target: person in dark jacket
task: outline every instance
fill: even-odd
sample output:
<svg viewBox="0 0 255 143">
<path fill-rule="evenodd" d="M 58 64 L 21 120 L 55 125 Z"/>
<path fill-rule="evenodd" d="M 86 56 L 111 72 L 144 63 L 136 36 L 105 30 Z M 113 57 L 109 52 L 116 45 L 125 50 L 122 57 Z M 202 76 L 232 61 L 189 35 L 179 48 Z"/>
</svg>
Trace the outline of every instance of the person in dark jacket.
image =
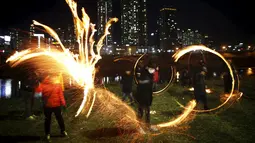
<svg viewBox="0 0 255 143">
<path fill-rule="evenodd" d="M 189 82 L 189 74 L 187 69 L 184 69 L 182 72 L 180 77 L 181 85 L 184 87 L 188 86 Z"/>
<path fill-rule="evenodd" d="M 32 74 L 30 75 L 26 75 L 25 74 L 24 79 L 21 80 L 20 91 L 20 93 L 24 100 L 25 106 L 25 111 L 24 115 L 26 119 L 30 120 L 34 120 L 35 119 L 35 115 L 33 115 L 32 110 L 33 110 L 34 100 L 35 96 L 34 98 L 34 90 L 37 85 L 38 87 L 38 82 L 36 77 L 37 76 Z"/>
<path fill-rule="evenodd" d="M 147 66 L 141 68 L 140 75 L 138 78 L 137 90 L 136 95 L 136 99 L 138 106 L 138 118 L 141 119 L 142 119 L 144 112 L 145 114 L 145 121 L 148 126 L 150 126 L 150 106 L 152 105 L 153 83 L 153 72 L 155 72 L 155 69 L 151 67 Z"/>
<path fill-rule="evenodd" d="M 207 72 L 207 68 L 204 66 L 202 66 L 197 69 L 196 70 L 194 73 L 193 79 L 194 95 L 197 103 L 198 103 L 202 102 L 204 106 L 204 110 L 208 110 L 207 100 L 206 93 L 206 88 L 205 77 Z"/>
<path fill-rule="evenodd" d="M 130 70 L 127 70 L 122 78 L 121 82 L 122 92 L 123 95 L 122 100 L 125 101 L 127 97 L 129 98 L 131 105 L 133 102 L 132 87 L 133 81 L 133 77 Z"/>
<path fill-rule="evenodd" d="M 224 92 L 225 94 L 229 94 L 231 90 L 232 86 L 232 79 L 230 73 L 227 71 L 228 72 L 224 72 L 223 78 L 224 82 Z"/>
<path fill-rule="evenodd" d="M 36 88 L 36 92 L 41 92 L 42 94 L 43 106 L 44 110 L 45 120 L 44 126 L 46 138 L 49 142 L 50 140 L 50 129 L 51 119 L 52 113 L 54 113 L 58 122 L 61 132 L 60 132 L 62 136 L 68 136 L 66 131 L 64 121 L 61 113 L 61 109 L 62 107 L 65 108 L 66 106 L 66 102 L 64 97 L 63 92 L 62 86 L 58 79 L 59 79 L 58 74 L 52 74 L 48 76 L 39 84 L 40 85 Z"/>
</svg>

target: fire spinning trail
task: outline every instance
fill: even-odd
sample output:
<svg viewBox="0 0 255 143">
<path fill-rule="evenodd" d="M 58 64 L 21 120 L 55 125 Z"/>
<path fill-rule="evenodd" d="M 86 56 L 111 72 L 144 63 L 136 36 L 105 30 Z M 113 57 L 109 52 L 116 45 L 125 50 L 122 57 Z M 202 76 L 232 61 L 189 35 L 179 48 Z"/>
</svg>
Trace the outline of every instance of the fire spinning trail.
<svg viewBox="0 0 255 143">
<path fill-rule="evenodd" d="M 197 50 L 203 50 L 211 53 L 219 57 L 224 61 L 228 68 L 232 79 L 232 84 L 231 84 L 232 86 L 231 91 L 227 98 L 226 99 L 222 104 L 217 107 L 207 110 L 194 110 L 192 111 L 199 112 L 209 112 L 214 111 L 222 107 L 228 102 L 229 102 L 232 97 L 236 95 L 233 94 L 234 90 L 235 84 L 234 74 L 231 66 L 223 56 L 217 52 L 204 46 L 200 46 L 199 45 L 195 46 L 190 46 L 185 48 L 181 50 L 176 52 L 173 56 L 173 57 L 175 60 L 175 62 L 179 62 L 178 61 L 181 57 L 187 53 Z M 241 92 L 240 94 L 238 99 L 241 98 L 242 94 Z M 184 107 L 183 105 L 180 106 Z M 178 104 L 180 104 L 179 102 Z"/>
<path fill-rule="evenodd" d="M 127 124 L 136 126 L 136 128 L 141 125 L 136 119 L 136 114 L 133 109 L 123 102 L 117 97 L 112 93 L 104 89 L 98 89 L 94 87 L 95 69 L 95 64 L 101 59 L 100 52 L 101 48 L 103 45 L 103 41 L 108 34 L 111 34 L 108 30 L 112 23 L 119 20 L 115 18 L 110 19 L 106 25 L 104 34 L 99 40 L 96 46 L 96 52 L 93 48 L 95 42 L 93 38 L 95 31 L 95 25 L 90 23 L 90 18 L 82 7 L 82 20 L 78 17 L 77 8 L 77 3 L 72 0 L 65 0 L 69 6 L 72 13 L 75 29 L 76 39 L 79 45 L 79 57 L 77 58 L 74 54 L 64 47 L 55 31 L 49 27 L 36 21 L 32 21 L 35 25 L 43 27 L 56 41 L 60 44 L 62 51 L 56 49 L 42 48 L 33 48 L 24 50 L 16 53 L 8 58 L 6 62 L 7 62 L 13 67 L 25 62 L 30 59 L 34 59 L 37 57 L 44 57 L 41 61 L 37 61 L 34 63 L 40 65 L 41 62 L 45 62 L 46 60 L 45 56 L 53 59 L 56 61 L 57 65 L 64 69 L 63 71 L 72 76 L 77 83 L 84 91 L 83 98 L 80 106 L 75 116 L 76 118 L 82 111 L 86 111 L 86 117 L 88 117 L 92 110 L 95 101 L 100 102 L 100 107 L 97 109 L 108 116 L 112 116 L 116 117 L 117 122 L 121 122 L 122 126 L 127 126 Z M 177 118 L 171 121 L 165 123 L 161 123 L 155 126 L 159 127 L 159 128 L 176 126 L 180 124 L 192 111 L 196 105 L 196 103 L 193 99 L 187 106 L 183 113 Z M 176 61 L 185 53 L 194 49 L 202 49 L 210 52 L 209 48 L 201 47 L 190 47 L 177 53 L 175 56 Z M 40 66 L 41 69 L 47 73 L 57 67 L 52 67 Z M 228 63 L 223 59 L 227 64 L 231 72 L 231 76 L 233 80 L 233 74 L 231 69 Z M 229 96 L 225 103 L 232 97 Z M 233 91 L 233 87 L 232 86 L 231 96 Z"/>
</svg>

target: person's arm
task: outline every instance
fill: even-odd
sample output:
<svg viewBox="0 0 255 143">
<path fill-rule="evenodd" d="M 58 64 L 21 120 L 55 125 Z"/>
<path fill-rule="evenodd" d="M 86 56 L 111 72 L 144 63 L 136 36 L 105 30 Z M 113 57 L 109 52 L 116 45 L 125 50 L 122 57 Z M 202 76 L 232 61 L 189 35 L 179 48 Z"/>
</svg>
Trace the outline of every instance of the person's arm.
<svg viewBox="0 0 255 143">
<path fill-rule="evenodd" d="M 60 100 L 62 106 L 66 106 L 66 102 L 64 96 L 62 88 L 62 85 L 58 85 L 58 93 Z"/>
<path fill-rule="evenodd" d="M 137 81 L 141 84 L 145 84 L 150 83 L 150 80 L 139 80 Z"/>
<path fill-rule="evenodd" d="M 40 83 L 39 83 L 37 87 L 35 87 L 35 92 L 38 93 L 42 92 L 42 87 Z"/>
</svg>

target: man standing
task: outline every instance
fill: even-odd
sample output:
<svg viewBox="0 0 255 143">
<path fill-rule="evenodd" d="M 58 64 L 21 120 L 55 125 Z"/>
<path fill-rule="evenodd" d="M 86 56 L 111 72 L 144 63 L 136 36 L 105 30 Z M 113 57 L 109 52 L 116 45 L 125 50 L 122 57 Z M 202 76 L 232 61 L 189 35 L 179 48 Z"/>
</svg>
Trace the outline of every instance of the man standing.
<svg viewBox="0 0 255 143">
<path fill-rule="evenodd" d="M 24 99 L 25 107 L 25 111 L 24 115 L 26 119 L 30 120 L 34 120 L 35 119 L 35 115 L 32 114 L 32 111 L 34 103 L 34 90 L 35 88 L 38 84 L 38 82 L 36 78 L 36 75 L 28 75 L 23 77 L 25 78 L 21 80 L 20 93 L 23 99 Z"/>
<path fill-rule="evenodd" d="M 209 109 L 207 104 L 206 89 L 205 77 L 207 72 L 207 68 L 204 66 L 200 66 L 194 74 L 193 80 L 194 94 L 195 98 L 197 102 L 198 103 L 202 102 L 204 106 L 204 110 L 208 110 Z"/>
<path fill-rule="evenodd" d="M 143 114 L 145 114 L 145 121 L 148 127 L 152 130 L 156 131 L 156 129 L 151 127 L 150 124 L 150 106 L 152 105 L 152 101 L 153 97 L 152 98 L 153 90 L 153 74 L 155 71 L 155 69 L 150 66 L 151 65 L 143 67 L 142 66 L 141 73 L 141 74 L 139 78 L 138 79 L 137 91 L 136 96 L 136 100 L 138 104 L 138 118 L 141 120 L 143 118 Z"/>
<path fill-rule="evenodd" d="M 131 104 L 133 103 L 132 88 L 133 81 L 133 77 L 130 70 L 127 70 L 122 78 L 121 82 L 122 88 L 122 93 L 123 95 L 122 100 L 125 101 L 128 96 L 129 99 Z"/>
</svg>

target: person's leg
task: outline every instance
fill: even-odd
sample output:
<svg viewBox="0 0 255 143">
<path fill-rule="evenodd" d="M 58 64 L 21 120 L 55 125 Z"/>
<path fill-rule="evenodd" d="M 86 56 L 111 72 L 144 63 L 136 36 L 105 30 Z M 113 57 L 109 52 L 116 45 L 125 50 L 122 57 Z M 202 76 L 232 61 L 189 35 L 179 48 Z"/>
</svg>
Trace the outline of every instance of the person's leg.
<svg viewBox="0 0 255 143">
<path fill-rule="evenodd" d="M 133 103 L 133 96 L 131 91 L 129 94 L 128 92 L 128 97 L 130 101 L 130 103 Z"/>
<path fill-rule="evenodd" d="M 30 96 L 31 101 L 30 99 L 31 102 L 30 107 L 31 115 L 33 115 L 33 111 L 34 103 L 34 92 L 31 92 L 30 94 L 31 98 Z"/>
<path fill-rule="evenodd" d="M 61 112 L 61 107 L 55 107 L 54 109 L 54 113 L 60 128 L 62 134 L 65 130 L 65 126 L 63 118 Z"/>
<path fill-rule="evenodd" d="M 201 98 L 202 101 L 204 105 L 204 110 L 208 110 L 209 109 L 207 103 L 207 99 L 206 95 L 202 95 Z"/>
<path fill-rule="evenodd" d="M 123 92 L 122 95 L 122 101 L 125 101 L 127 96 L 127 94 Z"/>
<path fill-rule="evenodd" d="M 138 107 L 138 116 L 139 120 L 142 120 L 143 114 L 143 109 L 139 104 Z"/>
<path fill-rule="evenodd" d="M 44 108 L 45 121 L 44 125 L 45 133 L 46 136 L 50 134 L 51 119 L 52 109 L 50 108 Z"/>
<path fill-rule="evenodd" d="M 25 118 L 28 118 L 31 114 L 31 110 L 30 105 L 31 107 L 31 102 L 29 92 L 22 90 L 21 92 L 21 96 L 23 96 L 25 105 L 25 110 L 24 114 Z"/>
<path fill-rule="evenodd" d="M 146 117 L 145 121 L 148 126 L 150 126 L 150 106 L 147 106 L 144 108 L 145 112 L 145 117 Z"/>
</svg>

